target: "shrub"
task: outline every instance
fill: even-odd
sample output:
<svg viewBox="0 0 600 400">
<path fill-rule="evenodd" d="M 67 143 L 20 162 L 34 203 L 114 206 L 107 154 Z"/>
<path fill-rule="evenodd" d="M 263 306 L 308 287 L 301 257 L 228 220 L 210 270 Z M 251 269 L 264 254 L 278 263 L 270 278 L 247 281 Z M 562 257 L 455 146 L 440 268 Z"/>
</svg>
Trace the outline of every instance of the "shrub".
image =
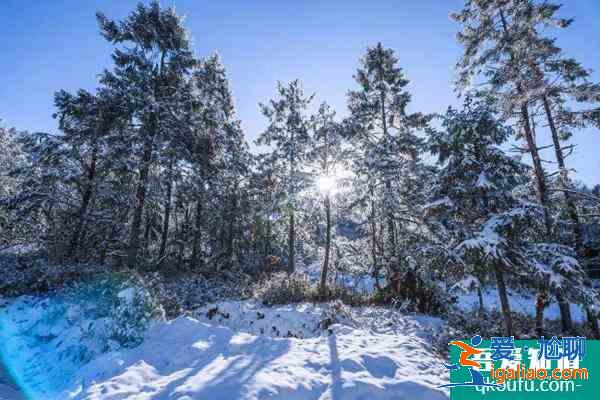
<svg viewBox="0 0 600 400">
<path fill-rule="evenodd" d="M 282 272 L 272 274 L 272 275 L 256 284 L 253 290 L 254 296 L 260 299 L 266 305 L 270 305 L 305 302 L 304 301 L 310 302 L 316 299 L 317 295 L 317 290 L 311 286 L 309 281 L 306 275 L 298 273 L 289 274 Z"/>
</svg>

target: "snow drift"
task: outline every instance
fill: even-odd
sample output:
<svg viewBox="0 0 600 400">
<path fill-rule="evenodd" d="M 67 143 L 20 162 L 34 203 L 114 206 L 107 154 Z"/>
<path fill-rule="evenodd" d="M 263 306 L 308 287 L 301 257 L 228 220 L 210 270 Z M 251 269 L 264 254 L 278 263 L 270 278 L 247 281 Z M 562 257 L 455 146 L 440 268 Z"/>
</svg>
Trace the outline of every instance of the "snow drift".
<svg viewBox="0 0 600 400">
<path fill-rule="evenodd" d="M 75 398 L 86 399 L 122 399 L 134 397 L 138 399 L 389 399 L 431 400 L 447 398 L 447 394 L 435 387 L 447 382 L 447 372 L 422 340 L 412 335 L 379 334 L 371 331 L 337 324 L 330 327 L 332 333 L 305 339 L 281 338 L 232 331 L 228 328 L 206 324 L 189 317 L 181 317 L 175 320 L 155 325 L 149 331 L 143 343 L 137 348 L 109 353 L 97 358 L 84 367 L 80 374 L 82 381 Z"/>
</svg>

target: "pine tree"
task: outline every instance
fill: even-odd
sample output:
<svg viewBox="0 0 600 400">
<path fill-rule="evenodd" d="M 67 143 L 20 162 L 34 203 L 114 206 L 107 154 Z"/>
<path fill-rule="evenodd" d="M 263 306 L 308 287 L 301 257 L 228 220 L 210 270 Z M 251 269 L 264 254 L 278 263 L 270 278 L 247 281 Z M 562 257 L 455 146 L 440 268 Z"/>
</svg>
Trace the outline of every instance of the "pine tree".
<svg viewBox="0 0 600 400">
<path fill-rule="evenodd" d="M 374 275 L 377 276 L 382 265 L 375 259 L 377 236 L 377 214 L 383 216 L 386 228 L 383 243 L 383 261 L 389 271 L 397 270 L 399 265 L 398 250 L 398 228 L 396 222 L 405 204 L 396 194 L 408 189 L 406 184 L 416 172 L 418 159 L 423 144 L 414 131 L 426 126 L 428 118 L 419 113 L 410 114 L 406 110 L 412 96 L 405 89 L 408 82 L 401 69 L 397 66 L 398 60 L 391 49 L 386 49 L 379 43 L 374 47 L 368 48 L 355 77 L 360 89 L 348 93 L 348 105 L 351 113 L 349 129 L 351 140 L 361 153 L 356 170 L 367 189 L 365 194 L 370 197 L 371 209 L 369 218 L 372 232 Z"/>
<path fill-rule="evenodd" d="M 522 183 L 526 166 L 504 154 L 500 147 L 512 135 L 512 130 L 503 126 L 485 104 L 473 102 L 472 98 L 467 98 L 463 110 L 459 111 L 450 108 L 442 118 L 443 131 L 439 132 L 432 130 L 429 142 L 430 151 L 438 157 L 438 163 L 441 167 L 432 192 L 432 201 L 427 208 L 430 216 L 435 215 L 436 223 L 440 223 L 443 231 L 442 235 L 464 263 L 467 270 L 463 272 L 470 276 L 474 276 L 480 288 L 490 272 L 497 285 L 505 323 L 506 335 L 514 335 L 512 319 L 506 285 L 506 274 L 513 262 L 505 254 L 509 250 L 497 251 L 504 239 L 494 232 L 478 241 L 482 227 L 520 205 L 513 193 L 514 188 Z"/>
<path fill-rule="evenodd" d="M 18 139 L 19 134 L 16 129 L 3 126 L 3 122 L 0 118 L 0 149 L 3 149 L 0 153 L 0 249 L 6 246 L 9 246 L 20 240 L 26 240 L 28 235 L 27 226 L 14 223 L 15 219 L 12 211 L 8 209 L 9 202 L 10 198 L 16 195 L 19 189 L 20 181 L 14 174 L 15 170 L 25 162 L 23 153 L 19 144 Z"/>
<path fill-rule="evenodd" d="M 600 113 L 594 106 L 600 99 L 600 85 L 588 82 L 589 74 L 576 60 L 564 56 L 561 49 L 556 45 L 556 39 L 543 35 L 548 27 L 567 28 L 573 21 L 555 16 L 561 6 L 547 2 L 539 3 L 529 0 L 521 3 L 522 11 L 512 19 L 516 30 L 508 31 L 516 45 L 528 48 L 525 54 L 527 70 L 531 75 L 530 90 L 532 94 L 531 102 L 539 106 L 550 131 L 559 172 L 559 190 L 562 190 L 569 217 L 572 223 L 573 239 L 577 252 L 582 255 L 583 247 L 580 222 L 574 198 L 571 193 L 572 189 L 565 160 L 565 149 L 561 144 L 561 140 L 567 140 L 572 136 L 573 130 L 583 128 L 589 125 L 598 124 Z M 573 110 L 569 104 L 574 104 L 581 108 Z"/>
<path fill-rule="evenodd" d="M 101 91 L 96 96 L 84 90 L 79 90 L 77 94 L 73 95 L 65 91 L 60 91 L 55 94 L 55 105 L 57 109 L 55 116 L 59 121 L 59 128 L 63 132 L 62 141 L 76 152 L 77 158 L 80 162 L 81 177 L 80 204 L 75 214 L 75 225 L 71 232 L 69 242 L 65 250 L 65 257 L 70 260 L 76 253 L 90 206 L 98 186 L 98 173 L 106 168 L 102 164 L 106 164 L 107 153 L 106 142 L 111 130 L 116 128 L 119 123 L 120 112 L 114 101 Z"/>
<path fill-rule="evenodd" d="M 105 71 L 101 80 L 111 91 L 112 96 L 126 98 L 131 116 L 131 120 L 139 123 L 139 127 L 135 132 L 136 148 L 140 147 L 137 170 L 139 175 L 127 254 L 127 265 L 131 267 L 135 265 L 140 245 L 140 235 L 150 169 L 155 159 L 155 153 L 169 132 L 164 120 L 171 110 L 178 110 L 178 106 L 170 103 L 178 100 L 177 92 L 182 82 L 189 74 L 196 61 L 191 52 L 188 35 L 182 24 L 182 19 L 170 8 L 163 11 L 157 1 L 147 6 L 141 4 L 123 21 L 117 23 L 98 13 L 97 17 L 103 36 L 110 42 L 118 46 L 113 53 L 115 68 L 114 72 Z"/>
<path fill-rule="evenodd" d="M 312 163 L 313 174 L 316 178 L 316 190 L 322 194 L 325 213 L 325 246 L 320 285 L 321 293 L 326 293 L 327 275 L 329 270 L 330 256 L 332 244 L 332 230 L 333 226 L 332 215 L 332 197 L 335 193 L 337 187 L 341 186 L 341 175 L 349 153 L 345 148 L 341 130 L 342 126 L 334 121 L 335 113 L 328 104 L 322 103 L 311 121 L 312 133 L 312 149 L 308 157 Z"/>
<path fill-rule="evenodd" d="M 17 134 L 16 130 L 13 128 L 7 128 L 2 125 L 3 123 L 2 119 L 0 119 L 0 146 L 3 150 L 0 156 L 0 197 L 5 197 L 13 194 L 16 189 L 17 182 L 9 174 L 15 169 L 22 156 L 18 143 Z"/>
<path fill-rule="evenodd" d="M 284 171 L 280 161 L 275 153 L 265 153 L 254 156 L 255 160 L 255 169 L 252 175 L 252 182 L 250 186 L 253 192 L 254 202 L 255 205 L 253 227 L 254 242 L 257 247 L 256 252 L 260 254 L 260 259 L 258 263 L 262 270 L 272 270 L 276 265 L 276 260 L 280 258 L 283 252 L 279 243 L 279 235 L 275 235 L 275 228 L 274 223 L 278 215 L 283 204 L 283 192 L 281 188 L 282 179 L 278 176 L 278 172 Z"/>
<path fill-rule="evenodd" d="M 288 272 L 292 273 L 295 269 L 295 253 L 296 225 L 295 216 L 297 208 L 298 196 L 306 181 L 303 170 L 307 155 L 307 146 L 310 140 L 309 129 L 309 118 L 307 114 L 307 109 L 314 96 L 306 96 L 299 81 L 295 80 L 286 85 L 278 83 L 277 92 L 277 98 L 272 100 L 267 104 L 260 105 L 263 115 L 269 120 L 269 124 L 265 131 L 258 137 L 257 144 L 273 145 L 273 156 L 280 160 L 282 165 L 285 169 L 282 185 L 282 189 L 285 194 L 285 206 L 288 217 Z"/>
<path fill-rule="evenodd" d="M 531 109 L 534 105 L 537 93 L 535 81 L 531 76 L 529 46 L 519 42 L 519 35 L 526 31 L 525 22 L 528 14 L 542 15 L 548 12 L 545 5 L 533 7 L 530 0 L 466 0 L 464 8 L 460 12 L 453 14 L 453 18 L 462 25 L 462 30 L 458 35 L 458 39 L 465 47 L 464 54 L 458 64 L 459 75 L 458 88 L 463 91 L 475 84 L 491 97 L 498 99 L 498 106 L 507 117 L 516 117 L 526 144 L 525 151 L 529 152 L 532 162 L 538 201 L 543 208 L 546 234 L 549 240 L 553 235 L 547 177 L 543 167 L 532 121 Z M 566 331 L 573 329 L 569 305 L 564 299 L 564 293 L 557 292 L 557 298 L 561 311 L 563 326 Z"/>
<path fill-rule="evenodd" d="M 482 87 L 491 97 L 499 99 L 497 104 L 507 117 L 516 116 L 526 143 L 526 151 L 530 153 L 534 170 L 538 200 L 545 210 L 547 235 L 551 235 L 552 230 L 548 207 L 547 178 L 544 170 L 530 119 L 531 95 L 529 88 L 530 80 L 524 69 L 526 62 L 525 49 L 518 47 L 510 33 L 512 17 L 519 13 L 520 0 L 509 1 L 499 0 L 490 1 L 478 0 L 466 0 L 464 9 L 451 16 L 462 25 L 462 30 L 458 35 L 458 40 L 465 48 L 464 54 L 457 65 L 459 76 L 457 83 L 458 89 L 462 91 L 469 90 L 475 83 Z M 482 83 L 476 80 L 481 77 Z"/>
</svg>

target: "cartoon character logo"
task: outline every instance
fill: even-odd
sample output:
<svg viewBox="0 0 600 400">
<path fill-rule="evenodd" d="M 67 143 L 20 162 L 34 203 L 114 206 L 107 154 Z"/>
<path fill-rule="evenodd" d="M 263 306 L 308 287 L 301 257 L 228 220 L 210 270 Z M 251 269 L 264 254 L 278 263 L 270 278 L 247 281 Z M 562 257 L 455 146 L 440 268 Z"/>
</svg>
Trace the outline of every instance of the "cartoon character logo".
<svg viewBox="0 0 600 400">
<path fill-rule="evenodd" d="M 454 364 L 449 365 L 443 364 L 445 368 L 451 371 L 458 370 L 462 366 L 467 367 L 471 375 L 471 382 L 459 383 L 453 383 L 437 386 L 440 387 L 473 386 L 501 387 L 503 385 L 485 383 L 482 373 L 472 368 L 481 368 L 481 365 L 477 362 L 468 358 L 478 354 L 483 353 L 483 350 L 479 350 L 472 346 L 478 346 L 482 340 L 479 335 L 475 335 L 471 340 L 471 345 L 458 341 L 452 341 L 448 344 L 454 345 L 462 349 L 462 352 L 460 353 L 458 365 Z"/>
</svg>

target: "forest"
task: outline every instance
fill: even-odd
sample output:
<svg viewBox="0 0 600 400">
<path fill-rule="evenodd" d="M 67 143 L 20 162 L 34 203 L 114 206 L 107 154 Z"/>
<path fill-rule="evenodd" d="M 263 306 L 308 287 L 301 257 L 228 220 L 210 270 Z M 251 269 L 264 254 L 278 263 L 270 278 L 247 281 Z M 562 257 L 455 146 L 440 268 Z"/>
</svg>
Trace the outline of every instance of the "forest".
<svg viewBox="0 0 600 400">
<path fill-rule="evenodd" d="M 111 64 L 98 67 L 97 90 L 57 91 L 53 95 L 58 132 L 30 132 L 6 126 L 0 127 L 0 296 L 5 298 L 50 292 L 106 273 L 140 279 L 171 319 L 221 299 L 259 298 L 265 305 L 336 303 L 334 308 L 381 307 L 408 315 L 436 316 L 461 333 L 496 334 L 525 338 L 569 334 L 599 338 L 600 295 L 596 279 L 600 278 L 600 185 L 591 187 L 575 179 L 571 163 L 576 154 L 571 140 L 586 129 L 600 129 L 600 83 L 593 82 L 587 69 L 556 43 L 558 36 L 573 23 L 555 2 L 531 0 L 466 0 L 452 15 L 462 53 L 456 64 L 453 86 L 460 105 L 431 114 L 415 111 L 407 87 L 411 79 L 402 69 L 402 50 L 374 42 L 356 56 L 355 85 L 346 89 L 347 110 L 335 110 L 304 89 L 300 78 L 287 83 L 273 79 L 274 96 L 257 105 L 268 127 L 250 144 L 238 118 L 224 60 L 217 54 L 196 55 L 183 20 L 173 9 L 155 2 L 138 4 L 123 21 L 98 12 L 96 18 L 100 33 L 112 47 Z M 473 297 L 473 309 L 456 311 L 464 292 Z M 514 299 L 520 295 L 530 298 L 525 311 Z M 10 249 L 30 249 L 19 255 Z"/>
</svg>

